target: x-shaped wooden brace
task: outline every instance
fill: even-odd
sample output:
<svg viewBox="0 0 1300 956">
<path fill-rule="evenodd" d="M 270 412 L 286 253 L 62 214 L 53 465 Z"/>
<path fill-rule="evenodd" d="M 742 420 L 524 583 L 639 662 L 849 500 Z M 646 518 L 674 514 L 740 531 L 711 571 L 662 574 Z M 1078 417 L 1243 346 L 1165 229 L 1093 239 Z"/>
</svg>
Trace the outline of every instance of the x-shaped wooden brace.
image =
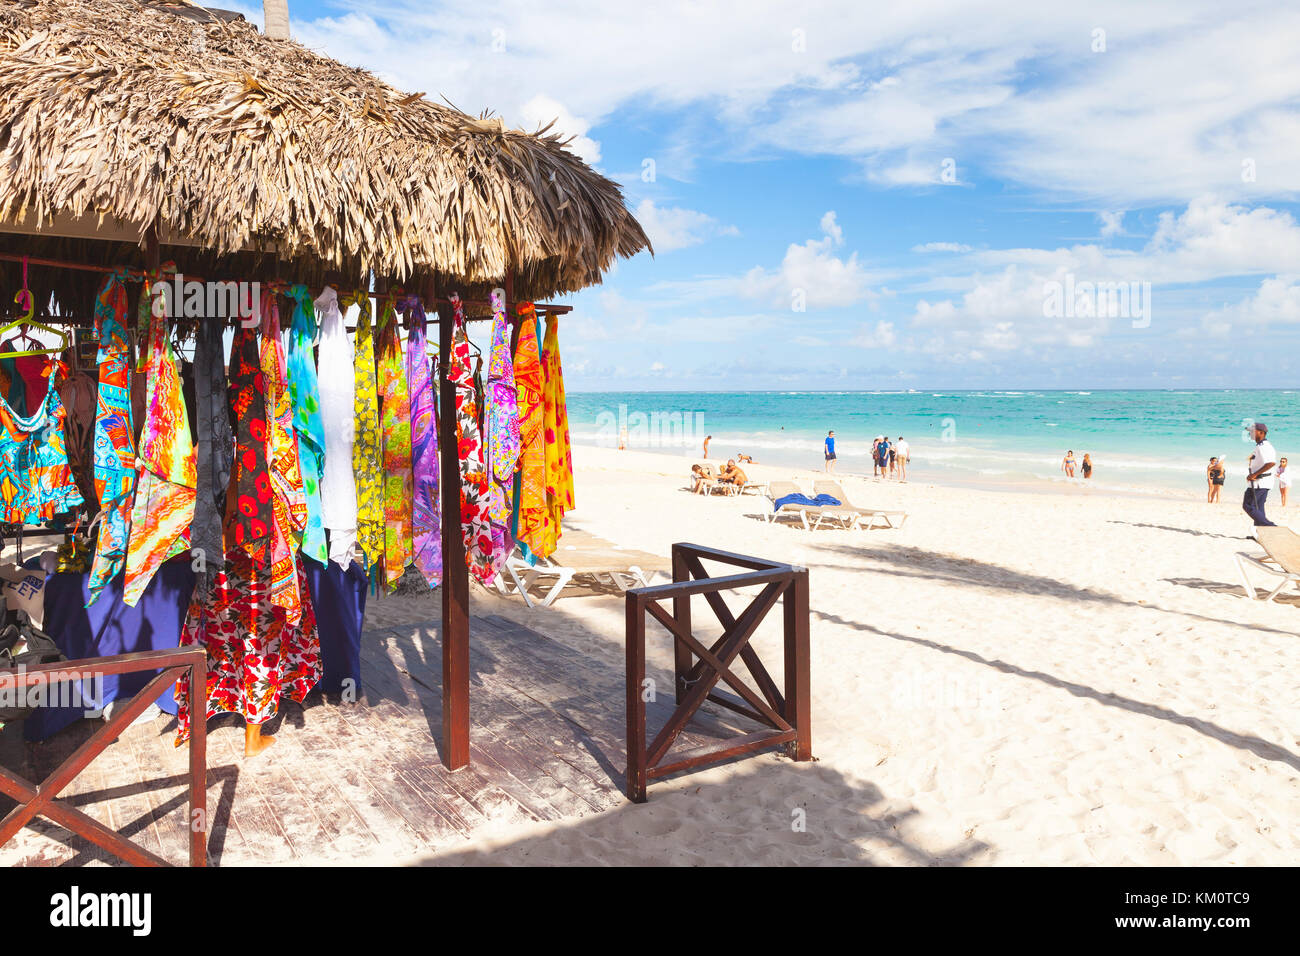
<svg viewBox="0 0 1300 956">
<path fill-rule="evenodd" d="M 791 731 L 791 727 L 775 709 L 751 690 L 729 667 L 735 658 L 747 649 L 753 657 L 744 659 L 753 674 L 756 668 L 771 685 L 771 679 L 748 643 L 753 633 L 787 587 L 787 582 L 776 581 L 767 585 L 738 618 L 733 618 L 723 602 L 721 614 L 713 600 L 709 602 L 724 625 L 724 633 L 710 648 L 706 648 L 654 601 L 647 602 L 646 610 L 699 657 L 685 696 L 647 750 L 647 765 L 653 767 L 661 761 L 689 720 L 703 703 L 721 678 L 762 716 L 755 718 L 781 731 Z M 715 593 L 707 596 L 721 602 L 721 597 Z M 696 577 L 705 577 L 701 566 Z"/>
<path fill-rule="evenodd" d="M 167 861 L 132 842 L 67 802 L 55 798 L 98 756 L 185 670 L 188 666 L 166 668 L 123 707 L 117 708 L 100 729 L 65 760 L 40 784 L 36 785 L 0 767 L 0 790 L 20 802 L 0 823 L 0 846 L 6 844 L 32 819 L 40 815 L 82 836 L 128 863 L 137 866 L 170 866 Z"/>
</svg>

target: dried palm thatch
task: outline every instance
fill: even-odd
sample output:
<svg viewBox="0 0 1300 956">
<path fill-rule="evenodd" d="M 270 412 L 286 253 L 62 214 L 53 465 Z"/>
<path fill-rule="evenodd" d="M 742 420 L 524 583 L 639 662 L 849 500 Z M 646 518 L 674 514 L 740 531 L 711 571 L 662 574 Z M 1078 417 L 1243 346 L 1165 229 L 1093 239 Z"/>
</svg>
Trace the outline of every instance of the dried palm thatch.
<svg viewBox="0 0 1300 956">
<path fill-rule="evenodd" d="M 400 280 L 426 274 L 469 284 L 499 281 L 509 268 L 518 273 L 520 295 L 543 297 L 594 285 L 616 256 L 631 256 L 650 245 L 615 184 L 579 161 L 557 135 L 506 130 L 498 119 L 476 117 L 400 92 L 365 71 L 343 65 L 290 41 L 269 40 L 241 18 L 182 3 L 135 0 L 0 0 L 0 223 L 44 225 L 59 215 L 100 215 L 144 227 L 155 222 L 221 256 L 270 245 L 284 261 L 309 259 L 358 277 L 368 270 Z"/>
</svg>

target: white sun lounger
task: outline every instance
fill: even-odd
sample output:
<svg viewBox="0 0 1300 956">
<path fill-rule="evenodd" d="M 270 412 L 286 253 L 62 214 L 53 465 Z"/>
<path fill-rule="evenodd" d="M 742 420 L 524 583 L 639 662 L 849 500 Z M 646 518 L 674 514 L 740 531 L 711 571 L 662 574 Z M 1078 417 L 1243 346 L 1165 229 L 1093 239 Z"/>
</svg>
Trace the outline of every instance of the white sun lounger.
<svg viewBox="0 0 1300 956">
<path fill-rule="evenodd" d="M 856 520 L 856 514 L 833 507 L 789 503 L 765 513 L 768 524 L 786 518 L 793 518 L 799 521 L 805 530 L 816 530 L 827 522 L 851 529 Z M 768 484 L 767 496 L 774 503 L 779 499 L 788 495 L 805 493 L 792 481 L 773 481 Z"/>
<path fill-rule="evenodd" d="M 1266 603 L 1271 601 L 1291 584 L 1300 583 L 1300 536 L 1290 529 L 1282 526 L 1263 526 L 1255 528 L 1255 538 L 1266 553 L 1263 557 L 1240 552 L 1236 555 L 1236 561 L 1243 588 L 1248 599 L 1256 600 L 1256 592 L 1246 573 L 1249 566 L 1282 580 L 1264 599 Z"/>
<path fill-rule="evenodd" d="M 501 595 L 520 594 L 528 607 L 551 606 L 566 586 L 580 577 L 588 577 L 602 583 L 611 583 L 621 591 L 638 586 L 649 586 L 651 577 L 658 571 L 667 571 L 668 559 L 646 552 L 620 548 L 613 543 L 581 531 L 565 530 L 560 539 L 556 552 L 532 566 L 525 561 L 517 548 L 508 557 L 502 572 L 497 575 L 494 584 Z M 540 583 L 543 589 L 539 597 L 529 592 Z"/>
<path fill-rule="evenodd" d="M 868 531 L 875 526 L 877 520 L 883 522 L 882 527 L 891 528 L 901 528 L 908 517 L 908 512 L 899 510 L 884 510 L 867 508 L 855 505 L 850 501 L 837 482 L 829 480 L 814 480 L 814 490 L 815 494 L 828 494 L 841 501 L 840 507 L 858 514 L 858 524 L 865 520 Z"/>
</svg>

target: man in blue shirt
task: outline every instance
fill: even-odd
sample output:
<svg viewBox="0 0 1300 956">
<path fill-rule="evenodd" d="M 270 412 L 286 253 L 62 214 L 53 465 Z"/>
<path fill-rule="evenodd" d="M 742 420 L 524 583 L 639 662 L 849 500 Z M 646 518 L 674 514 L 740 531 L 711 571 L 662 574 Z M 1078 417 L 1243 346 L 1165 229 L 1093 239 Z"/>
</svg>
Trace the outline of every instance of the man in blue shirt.
<svg viewBox="0 0 1300 956">
<path fill-rule="evenodd" d="M 833 472 L 836 459 L 834 431 L 832 429 L 825 440 L 825 470 L 829 473 Z"/>
</svg>

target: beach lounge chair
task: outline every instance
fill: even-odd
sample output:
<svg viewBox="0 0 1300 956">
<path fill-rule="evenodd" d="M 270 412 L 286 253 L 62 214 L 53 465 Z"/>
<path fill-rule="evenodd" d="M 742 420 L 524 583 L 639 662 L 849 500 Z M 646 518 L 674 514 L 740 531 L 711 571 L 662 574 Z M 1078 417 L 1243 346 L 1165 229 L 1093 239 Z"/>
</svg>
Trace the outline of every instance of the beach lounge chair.
<svg viewBox="0 0 1300 956">
<path fill-rule="evenodd" d="M 789 503 L 767 512 L 765 516 L 769 524 L 784 518 L 792 518 L 799 521 L 806 530 L 816 530 L 827 522 L 848 528 L 852 526 L 851 516 L 833 507 Z M 793 494 L 804 494 L 803 490 L 792 481 L 773 481 L 768 483 L 767 496 L 774 503 L 781 498 Z"/>
<path fill-rule="evenodd" d="M 858 521 L 866 520 L 866 527 L 869 531 L 878 521 L 882 522 L 882 527 L 891 528 L 901 528 L 908 516 L 906 511 L 872 509 L 853 505 L 837 482 L 830 480 L 814 480 L 814 490 L 816 494 L 828 494 L 842 502 L 840 508 L 858 515 Z"/>
<path fill-rule="evenodd" d="M 660 570 L 668 574 L 669 562 L 666 558 L 643 551 L 622 548 L 600 537 L 575 529 L 565 529 L 554 554 L 530 566 L 516 547 L 508 558 L 502 572 L 497 575 L 494 584 L 501 595 L 519 594 L 529 608 L 551 606 L 568 584 L 582 578 L 611 583 L 621 591 L 638 586 L 649 586 L 653 575 Z M 544 586 L 539 597 L 529 592 L 540 583 Z"/>
<path fill-rule="evenodd" d="M 1280 526 L 1263 526 L 1255 528 L 1255 538 L 1266 553 L 1263 557 L 1240 552 L 1236 555 L 1236 562 L 1246 596 L 1252 600 L 1256 600 L 1256 592 L 1247 575 L 1247 566 L 1282 579 L 1277 587 L 1264 598 L 1266 602 L 1271 601 L 1289 585 L 1300 582 L 1300 535 L 1288 528 Z"/>
</svg>

